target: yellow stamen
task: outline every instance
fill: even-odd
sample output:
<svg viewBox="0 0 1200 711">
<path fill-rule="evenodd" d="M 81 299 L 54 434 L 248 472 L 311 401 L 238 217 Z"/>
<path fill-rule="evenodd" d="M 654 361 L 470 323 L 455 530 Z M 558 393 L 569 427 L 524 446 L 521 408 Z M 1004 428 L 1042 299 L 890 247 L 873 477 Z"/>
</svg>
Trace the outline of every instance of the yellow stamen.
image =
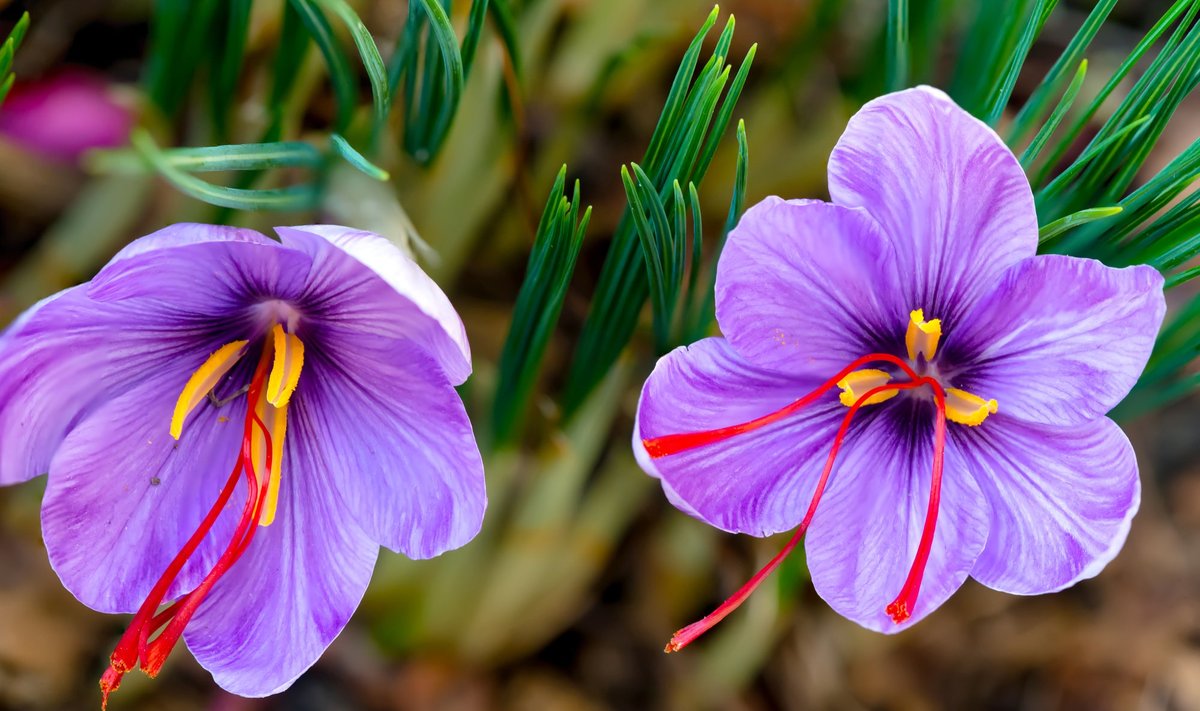
<svg viewBox="0 0 1200 711">
<path fill-rule="evenodd" d="M 181 437 L 184 422 L 187 417 L 213 389 L 220 380 L 238 361 L 244 354 L 248 341 L 238 340 L 224 345 L 210 356 L 189 378 L 177 400 L 170 425 L 171 436 L 177 440 Z"/>
<path fill-rule="evenodd" d="M 268 430 L 272 446 L 268 486 L 259 520 L 260 526 L 268 526 L 275 520 L 281 477 L 284 444 L 287 427 L 287 406 L 276 407 L 267 402 L 264 396 L 256 405 L 256 411 Z M 251 444 L 251 459 L 257 476 L 262 476 L 266 469 L 265 440 L 256 428 Z"/>
<path fill-rule="evenodd" d="M 910 320 L 905 337 L 908 356 L 911 361 L 916 361 L 918 353 L 923 354 L 926 361 L 931 361 L 935 355 L 941 334 L 941 324 L 939 319 L 925 321 L 922 308 L 910 312 Z"/>
<path fill-rule="evenodd" d="M 987 400 L 966 391 L 950 387 L 946 392 L 946 418 L 953 422 L 970 426 L 980 425 L 990 414 L 995 414 L 998 410 L 998 402 L 994 399 Z"/>
<path fill-rule="evenodd" d="M 293 334 L 285 332 L 281 325 L 276 324 L 272 330 L 274 345 L 274 360 L 267 384 L 266 393 L 267 400 L 276 407 L 285 407 L 297 385 L 303 365 L 304 357 L 304 346 L 300 339 Z"/>
<path fill-rule="evenodd" d="M 840 401 L 848 407 L 852 406 L 862 395 L 871 390 L 886 384 L 891 380 L 891 375 L 881 370 L 875 369 L 862 369 L 851 372 L 836 384 L 844 391 L 840 394 Z M 878 404 L 898 395 L 898 390 L 890 390 L 872 396 L 865 401 L 864 405 Z"/>
</svg>

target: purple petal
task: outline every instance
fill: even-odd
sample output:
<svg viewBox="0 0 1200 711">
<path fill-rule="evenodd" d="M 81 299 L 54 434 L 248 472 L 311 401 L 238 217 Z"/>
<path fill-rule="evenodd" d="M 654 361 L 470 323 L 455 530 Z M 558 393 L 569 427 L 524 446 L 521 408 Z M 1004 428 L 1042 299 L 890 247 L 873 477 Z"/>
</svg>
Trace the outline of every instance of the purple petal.
<svg viewBox="0 0 1200 711">
<path fill-rule="evenodd" d="M 213 242 L 240 242 L 271 245 L 279 244 L 260 233 L 249 229 L 199 223 L 176 223 L 133 241 L 120 250 L 110 261 L 109 265 L 143 254 L 163 249 Z"/>
<path fill-rule="evenodd" d="M 639 460 L 650 474 L 661 478 L 666 494 L 679 509 L 725 531 L 763 536 L 795 528 L 804 516 L 836 430 L 846 410 L 834 395 L 782 420 L 720 442 L 651 460 L 640 439 L 708 430 L 745 422 L 775 411 L 810 391 L 814 383 L 757 368 L 745 362 L 724 338 L 710 338 L 676 350 L 661 358 L 644 386 L 639 404 L 635 448 Z"/>
<path fill-rule="evenodd" d="M 486 503 L 483 465 L 464 406 L 437 362 L 412 342 L 359 336 L 333 352 L 314 351 L 309 355 L 290 417 L 289 435 L 320 451 L 325 465 L 318 475 L 329 478 L 352 516 L 371 539 L 413 558 L 429 558 L 465 544 L 480 531 Z"/>
<path fill-rule="evenodd" d="M 414 340 L 436 359 L 455 385 L 463 383 L 471 371 L 471 357 L 464 326 L 448 299 L 435 282 L 424 273 L 416 263 L 389 241 L 377 234 L 331 225 L 276 228 L 285 244 L 310 254 L 314 261 L 309 287 L 310 299 L 321 301 L 323 308 L 320 317 L 328 327 Z"/>
<path fill-rule="evenodd" d="M 1007 267 L 1035 253 L 1038 228 L 1033 198 L 1025 173 L 1009 149 L 993 130 L 964 111 L 942 92 L 926 86 L 885 95 L 866 104 L 851 120 L 829 159 L 829 189 L 834 203 L 868 210 L 895 245 L 900 275 L 906 275 L 899 296 L 909 309 L 925 308 L 926 318 L 940 318 L 948 326 L 988 291 Z"/>
<path fill-rule="evenodd" d="M 816 591 L 835 611 L 869 629 L 894 634 L 920 620 L 946 601 L 964 582 L 988 539 L 988 505 L 952 438 L 947 439 L 940 506 L 932 548 L 915 608 L 908 620 L 897 625 L 885 610 L 902 590 L 918 548 L 927 511 L 932 468 L 933 440 L 931 418 L 918 420 L 923 426 L 914 426 L 913 419 L 901 419 L 905 403 L 898 403 L 870 418 L 867 425 L 848 436 L 826 492 L 819 505 L 806 542 L 808 564 Z"/>
<path fill-rule="evenodd" d="M 83 603 L 101 612 L 122 613 L 134 612 L 217 499 L 238 457 L 245 407 L 244 400 L 236 400 L 222 409 L 203 406 L 192 415 L 179 443 L 168 434 L 176 393 L 166 390 L 187 379 L 187 367 L 181 362 L 173 369 L 168 368 L 149 375 L 145 382 L 100 406 L 64 439 L 53 459 L 42 511 L 43 536 L 51 564 L 68 590 Z M 240 484 L 228 509 L 172 587 L 169 599 L 195 587 L 211 567 L 232 533 L 245 493 Z"/>
<path fill-rule="evenodd" d="M 46 472 L 56 447 L 95 407 L 145 381 L 148 375 L 183 364 L 197 369 L 207 355 L 228 341 L 254 337 L 262 328 L 256 308 L 265 295 L 296 295 L 312 263 L 307 255 L 283 247 L 249 231 L 182 224 L 139 240 L 117 256 L 92 282 L 46 299 L 21 316 L 0 342 L 0 484 L 16 483 Z M 155 396 L 173 402 L 192 371 L 187 369 Z"/>
<path fill-rule="evenodd" d="M 1048 254 L 1028 259 L 1006 273 L 992 292 L 964 319 L 962 327 L 947 334 L 945 358 L 965 369 L 957 378 L 963 388 L 980 396 L 998 400 L 1000 412 L 1031 422 L 1050 424 L 1082 423 L 1101 416 L 1121 401 L 1135 383 L 1149 357 L 1165 312 L 1162 276 L 1148 266 L 1112 269 L 1096 261 Z"/>
<path fill-rule="evenodd" d="M 259 697 L 283 691 L 319 658 L 348 622 L 367 588 L 378 552 L 378 545 L 363 533 L 339 501 L 331 471 L 341 464 L 318 448 L 289 431 L 275 523 L 259 529 L 243 557 L 219 580 L 184 631 L 184 639 L 199 663 L 211 672 L 218 686 L 242 696 Z"/>
<path fill-rule="evenodd" d="M 897 287 L 894 251 L 867 212 L 816 201 L 791 201 L 769 198 L 748 210 L 730 236 L 719 261 L 716 285 L 717 319 L 730 344 L 747 360 L 763 368 L 827 378 L 857 358 L 874 351 L 882 343 L 895 340 L 899 348 L 911 306 L 894 298 Z"/>
<path fill-rule="evenodd" d="M 258 320 L 254 307 L 265 301 L 277 300 L 299 304 L 314 265 L 311 257 L 300 250 L 287 248 L 252 231 L 203 225 L 180 225 L 153 234 L 132 243 L 116 256 L 88 285 L 87 294 L 92 300 L 125 304 L 177 315 L 179 328 L 197 327 L 210 328 L 215 321 Z"/>
<path fill-rule="evenodd" d="M 970 575 L 991 588 L 1017 594 L 1039 594 L 1059 590 L 1099 573 L 1122 547 L 1141 498 L 1137 464 L 1132 447 L 1120 428 L 1107 417 L 1068 427 L 1055 427 L 1026 423 L 997 414 L 981 426 L 959 434 L 963 455 L 992 505 L 992 526 L 988 542 Z"/>
</svg>

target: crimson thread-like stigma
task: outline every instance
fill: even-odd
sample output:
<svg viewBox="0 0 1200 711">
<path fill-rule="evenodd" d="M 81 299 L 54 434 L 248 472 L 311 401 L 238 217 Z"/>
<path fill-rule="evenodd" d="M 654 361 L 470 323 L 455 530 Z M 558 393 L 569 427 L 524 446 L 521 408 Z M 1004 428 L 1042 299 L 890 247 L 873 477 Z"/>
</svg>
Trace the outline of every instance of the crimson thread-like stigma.
<svg viewBox="0 0 1200 711">
<path fill-rule="evenodd" d="M 761 428 L 796 412 L 810 404 L 854 371 L 869 363 L 883 361 L 890 363 L 900 368 L 914 381 L 920 378 L 907 362 L 891 354 L 873 353 L 858 358 L 814 390 L 778 410 L 748 422 L 700 432 L 675 434 L 643 439 L 643 445 L 651 458 L 659 458 L 720 441 Z"/>
<path fill-rule="evenodd" d="M 677 631 L 665 647 L 667 653 L 679 651 L 717 624 L 746 600 L 750 595 L 790 554 L 802 539 L 813 518 L 834 466 L 838 454 L 855 415 L 870 400 L 880 394 L 916 388 L 933 382 L 927 378 L 914 377 L 911 381 L 885 384 L 871 389 L 863 394 L 850 406 L 834 438 L 834 442 L 816 486 L 812 499 L 804 518 L 784 548 L 778 553 L 745 584 L 711 613 L 700 620 Z M 863 359 L 859 359 L 848 370 L 856 369 Z M 828 383 L 823 388 L 828 391 Z"/>
<path fill-rule="evenodd" d="M 166 569 L 141 606 L 110 656 L 110 666 L 101 677 L 102 709 L 106 709 L 108 696 L 119 687 L 123 676 L 137 665 L 150 677 L 157 675 L 170 652 L 178 642 L 186 625 L 214 585 L 244 553 L 258 528 L 273 468 L 271 432 L 257 412 L 255 404 L 263 394 L 270 364 L 270 351 L 265 349 L 253 375 L 247 397 L 247 411 L 240 450 L 232 472 L 212 508 Z M 158 613 L 167 592 L 227 505 L 235 489 L 239 476 L 244 473 L 247 486 L 247 498 L 239 523 L 229 544 L 213 567 L 197 587 Z M 264 441 L 264 465 L 259 472 L 254 456 L 255 426 Z M 151 640 L 150 636 L 160 630 L 158 636 Z"/>
<path fill-rule="evenodd" d="M 932 387 L 936 408 L 934 446 L 929 502 L 922 534 L 916 555 L 908 576 L 897 598 L 887 605 L 886 611 L 898 625 L 908 619 L 915 607 L 925 569 L 930 555 L 940 504 L 941 488 L 946 432 L 946 396 L 942 386 L 936 381 L 931 379 L 927 382 Z"/>
</svg>

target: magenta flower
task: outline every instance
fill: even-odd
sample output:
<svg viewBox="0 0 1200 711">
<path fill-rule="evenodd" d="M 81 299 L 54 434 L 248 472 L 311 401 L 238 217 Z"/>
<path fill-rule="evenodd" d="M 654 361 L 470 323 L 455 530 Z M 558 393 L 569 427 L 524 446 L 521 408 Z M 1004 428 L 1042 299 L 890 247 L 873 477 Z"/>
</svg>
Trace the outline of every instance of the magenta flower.
<svg viewBox="0 0 1200 711">
<path fill-rule="evenodd" d="M 931 613 L 970 576 L 991 588 L 1021 595 L 1057 591 L 1098 573 L 1123 545 L 1140 496 L 1136 459 L 1123 432 L 1105 414 L 1130 391 L 1148 358 L 1165 310 L 1160 274 L 1148 267 L 1113 269 L 1093 260 L 1036 254 L 1038 228 L 1032 193 L 1019 162 L 996 134 L 935 89 L 923 87 L 876 98 L 853 117 L 829 160 L 830 202 L 768 199 L 747 211 L 720 257 L 716 290 L 717 317 L 725 338 L 708 338 L 662 357 L 643 389 L 633 444 L 640 461 L 678 508 L 722 530 L 762 536 L 798 529 L 781 554 L 711 616 L 677 633 L 668 649 L 680 649 L 735 608 L 806 533 L 807 561 L 816 591 L 839 613 L 872 630 L 894 633 Z"/>
<path fill-rule="evenodd" d="M 71 69 L 39 80 L 16 84 L 0 110 L 0 135 L 27 149 L 59 161 L 73 163 L 88 149 L 120 146 L 126 142 L 135 119 L 133 111 L 114 97 L 112 88 L 100 75 L 77 69 Z"/>
<path fill-rule="evenodd" d="M 481 460 L 465 410 L 453 386 L 464 381 L 472 366 L 463 324 L 440 289 L 406 256 L 380 236 L 330 225 L 278 229 L 282 244 L 249 230 L 202 225 L 175 225 L 138 240 L 119 253 L 92 281 L 49 298 L 22 316 L 0 342 L 0 483 L 12 484 L 49 472 L 41 523 L 50 561 L 65 586 L 83 603 L 101 612 L 136 614 L 100 683 L 105 697 L 137 665 L 153 677 L 180 636 L 221 687 L 244 696 L 262 696 L 282 691 L 316 660 L 349 620 L 369 583 L 380 544 L 414 558 L 428 558 L 464 544 L 479 531 L 486 501 Z"/>
</svg>

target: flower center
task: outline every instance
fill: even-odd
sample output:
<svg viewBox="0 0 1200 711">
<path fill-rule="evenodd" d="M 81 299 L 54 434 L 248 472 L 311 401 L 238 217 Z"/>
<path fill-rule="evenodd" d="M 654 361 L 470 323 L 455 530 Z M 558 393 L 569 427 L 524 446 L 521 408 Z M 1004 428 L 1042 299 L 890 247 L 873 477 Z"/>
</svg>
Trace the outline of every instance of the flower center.
<svg viewBox="0 0 1200 711">
<path fill-rule="evenodd" d="M 106 708 L 108 695 L 119 687 L 123 675 L 138 665 L 148 676 L 155 677 L 189 621 L 214 585 L 238 560 L 250 544 L 258 527 L 270 525 L 275 519 L 278 497 L 289 401 L 299 381 L 304 359 L 304 346 L 300 339 L 277 322 L 264 340 L 261 354 L 249 384 L 225 401 L 215 399 L 214 388 L 248 351 L 248 341 L 232 341 L 214 352 L 190 377 L 178 398 L 170 424 L 171 437 L 179 440 L 187 417 L 207 399 L 216 408 L 245 394 L 247 406 L 242 438 L 231 474 L 210 511 L 163 573 L 139 609 L 110 658 L 110 666 L 101 677 L 102 706 Z M 240 477 L 245 475 L 247 497 L 234 535 L 211 570 L 197 587 L 159 612 L 168 591 L 230 501 Z"/>
<path fill-rule="evenodd" d="M 778 410 L 747 422 L 701 432 L 673 434 L 643 440 L 643 445 L 651 458 L 659 458 L 726 440 L 783 419 L 817 400 L 835 386 L 841 389 L 838 400 L 849 408 L 839 428 L 805 516 L 791 539 L 783 549 L 731 597 L 705 618 L 676 632 L 665 651 L 678 651 L 712 627 L 740 605 L 750 594 L 792 551 L 804 535 L 815 513 L 852 420 L 861 407 L 883 403 L 905 391 L 917 396 L 928 386 L 935 408 L 932 467 L 929 501 L 921 538 L 908 575 L 897 597 L 884 608 L 897 625 L 908 619 L 915 608 L 924 572 L 930 555 L 939 509 L 947 420 L 969 426 L 977 426 L 998 409 L 998 403 L 959 389 L 945 386 L 936 368 L 935 359 L 941 335 L 941 322 L 937 318 L 926 322 L 922 309 L 911 311 L 905 339 L 908 360 L 886 353 L 872 353 L 858 358 L 816 389 Z M 893 372 L 864 365 L 886 364 L 909 379 L 893 383 Z"/>
<path fill-rule="evenodd" d="M 942 333 L 940 319 L 925 321 L 922 308 L 911 312 L 905 338 L 906 348 L 911 369 L 941 383 L 946 395 L 946 418 L 952 422 L 970 426 L 980 425 L 988 416 L 998 411 L 998 402 L 993 399 L 986 399 L 961 389 L 947 386 L 938 374 L 935 358 Z M 854 403 L 859 395 L 867 390 L 890 382 L 894 375 L 881 369 L 869 368 L 853 371 L 837 382 L 837 386 L 842 389 L 841 402 L 848 406 Z M 899 394 L 897 389 L 882 391 L 863 404 L 869 405 L 881 403 Z"/>
</svg>

